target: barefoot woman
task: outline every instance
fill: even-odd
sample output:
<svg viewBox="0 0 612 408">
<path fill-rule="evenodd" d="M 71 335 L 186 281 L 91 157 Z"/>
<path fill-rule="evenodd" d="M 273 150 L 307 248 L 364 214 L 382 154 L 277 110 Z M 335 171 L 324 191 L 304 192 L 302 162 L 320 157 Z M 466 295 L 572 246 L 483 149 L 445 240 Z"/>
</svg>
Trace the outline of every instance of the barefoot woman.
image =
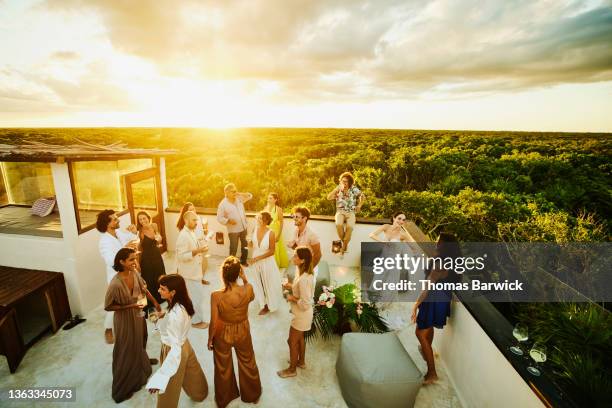
<svg viewBox="0 0 612 408">
<path fill-rule="evenodd" d="M 434 327 L 442 329 L 450 315 L 450 304 L 453 292 L 444 290 L 425 290 L 420 295 L 413 307 L 411 319 L 417 326 L 415 333 L 421 347 L 421 353 L 427 364 L 428 369 L 424 379 L 424 384 L 430 384 L 436 382 L 438 378 L 435 367 L 435 363 L 432 345 L 434 334 Z M 459 247 L 455 237 L 451 234 L 441 233 L 436 246 L 436 256 L 443 259 L 460 257 Z M 453 282 L 458 282 L 461 278 L 452 270 L 434 268 L 426 272 L 426 279 L 436 283 Z"/>
</svg>

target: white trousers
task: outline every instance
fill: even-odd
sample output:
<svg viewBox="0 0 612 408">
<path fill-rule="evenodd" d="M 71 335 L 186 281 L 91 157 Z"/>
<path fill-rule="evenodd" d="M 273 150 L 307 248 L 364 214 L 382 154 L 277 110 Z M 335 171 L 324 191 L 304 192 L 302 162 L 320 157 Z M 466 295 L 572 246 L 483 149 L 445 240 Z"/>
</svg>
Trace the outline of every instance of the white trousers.
<svg viewBox="0 0 612 408">
<path fill-rule="evenodd" d="M 195 280 L 185 279 L 187 290 L 194 307 L 194 315 L 192 318 L 192 324 L 196 324 L 202 322 L 208 323 L 210 320 L 210 292 L 208 289 L 211 285 L 202 285 L 201 280 Z"/>
</svg>

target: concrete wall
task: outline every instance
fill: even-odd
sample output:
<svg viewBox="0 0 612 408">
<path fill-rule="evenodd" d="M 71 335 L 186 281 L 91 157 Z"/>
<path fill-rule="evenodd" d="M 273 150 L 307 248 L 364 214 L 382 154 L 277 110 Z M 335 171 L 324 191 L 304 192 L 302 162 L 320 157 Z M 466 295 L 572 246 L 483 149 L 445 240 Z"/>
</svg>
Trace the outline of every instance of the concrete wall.
<svg viewBox="0 0 612 408">
<path fill-rule="evenodd" d="M 62 229 L 63 238 L 56 238 L 10 234 L 0 234 L 0 264 L 19 268 L 60 272 L 64 274 L 68 296 L 72 313 L 83 315 L 102 306 L 106 289 L 106 277 L 105 266 L 98 250 L 99 232 L 94 229 L 79 235 L 75 216 L 67 164 L 52 163 L 51 166 Z M 121 225 L 124 227 L 130 224 L 129 214 L 121 216 Z"/>
<path fill-rule="evenodd" d="M 451 380 L 464 408 L 472 407 L 476 408 L 485 407 L 507 408 L 524 407 L 540 407 L 545 406 L 498 349 L 465 307 L 460 302 L 453 302 L 451 318 L 443 330 L 436 330 L 434 340 L 434 347 L 440 354 Z"/>
</svg>

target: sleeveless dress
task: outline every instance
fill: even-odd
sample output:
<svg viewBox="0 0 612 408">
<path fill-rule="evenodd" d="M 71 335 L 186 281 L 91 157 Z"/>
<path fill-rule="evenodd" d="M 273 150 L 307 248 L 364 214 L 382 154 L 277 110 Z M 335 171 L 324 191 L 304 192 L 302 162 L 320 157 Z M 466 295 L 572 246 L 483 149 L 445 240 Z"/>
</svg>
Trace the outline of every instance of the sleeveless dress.
<svg viewBox="0 0 612 408">
<path fill-rule="evenodd" d="M 279 219 L 277 209 L 276 211 L 276 205 L 273 210 L 269 212 L 272 216 L 272 221 L 269 227 L 275 233 L 276 241 L 276 246 L 274 256 L 276 263 L 279 268 L 287 268 L 289 264 L 289 261 L 286 249 L 282 235 L 282 230 L 281 226 L 282 220 Z"/>
<path fill-rule="evenodd" d="M 253 264 L 250 268 L 252 273 L 254 285 L 255 297 L 262 309 L 267 303 L 269 311 L 273 312 L 284 304 L 284 299 L 282 293 L 282 288 L 279 269 L 273 256 L 270 256 Z M 271 229 L 265 233 L 262 239 L 262 242 L 258 242 L 258 228 L 255 228 L 252 239 L 253 245 L 253 257 L 260 256 L 269 250 L 270 234 Z M 279 244 L 277 241 L 276 247 L 277 249 Z"/>
<path fill-rule="evenodd" d="M 213 328 L 214 334 L 213 345 L 215 401 L 220 408 L 226 407 L 231 401 L 240 396 L 242 401 L 253 403 L 257 401 L 261 395 L 262 390 L 259 372 L 254 353 L 248 318 L 248 305 L 254 298 L 253 287 L 248 284 L 219 294 L 218 309 L 218 318 Z M 232 347 L 238 360 L 239 384 L 236 380 L 234 369 Z"/>
<path fill-rule="evenodd" d="M 447 318 L 450 317 L 450 307 L 452 296 L 452 291 L 448 290 L 430 290 L 425 299 L 419 306 L 416 321 L 418 329 L 425 329 L 433 326 L 441 330 L 446 323 Z M 438 283 L 450 282 L 449 277 L 439 280 Z"/>
<path fill-rule="evenodd" d="M 140 261 L 141 273 L 142 277 L 145 281 L 150 292 L 160 304 L 163 300 L 158 291 L 159 287 L 158 280 L 160 276 L 165 274 L 165 268 L 162 256 L 155 239 L 152 239 L 145 235 L 144 234 L 141 243 L 142 251 Z"/>
</svg>

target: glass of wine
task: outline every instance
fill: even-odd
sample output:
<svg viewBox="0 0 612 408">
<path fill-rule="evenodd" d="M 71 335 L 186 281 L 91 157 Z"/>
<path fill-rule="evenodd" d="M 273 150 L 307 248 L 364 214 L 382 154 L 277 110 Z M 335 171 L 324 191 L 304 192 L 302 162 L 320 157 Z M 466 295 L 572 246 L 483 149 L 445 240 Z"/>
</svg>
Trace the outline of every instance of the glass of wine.
<svg viewBox="0 0 612 408">
<path fill-rule="evenodd" d="M 546 361 L 546 347 L 544 343 L 540 342 L 535 342 L 532 347 L 529 353 L 530 357 L 535 361 L 535 365 L 530 365 L 527 369 L 532 375 L 537 376 L 541 376 L 541 371 L 537 363 L 542 363 Z"/>
<path fill-rule="evenodd" d="M 153 312 L 149 313 L 149 321 L 154 324 L 154 331 L 159 331 L 159 329 L 157 325 L 158 319 L 159 321 L 159 316 L 157 312 Z"/>
<path fill-rule="evenodd" d="M 522 356 L 524 353 L 520 346 L 520 342 L 524 342 L 524 341 L 528 340 L 528 329 L 526 325 L 521 323 L 517 323 L 514 328 L 512 333 L 517 341 L 517 345 L 511 346 L 509 350 L 515 354 L 515 355 Z"/>
<path fill-rule="evenodd" d="M 142 306 L 142 308 L 139 313 L 140 318 L 145 316 L 144 309 L 147 305 L 148 304 L 146 296 L 140 294 L 137 300 L 137 304 L 140 306 Z"/>
</svg>

